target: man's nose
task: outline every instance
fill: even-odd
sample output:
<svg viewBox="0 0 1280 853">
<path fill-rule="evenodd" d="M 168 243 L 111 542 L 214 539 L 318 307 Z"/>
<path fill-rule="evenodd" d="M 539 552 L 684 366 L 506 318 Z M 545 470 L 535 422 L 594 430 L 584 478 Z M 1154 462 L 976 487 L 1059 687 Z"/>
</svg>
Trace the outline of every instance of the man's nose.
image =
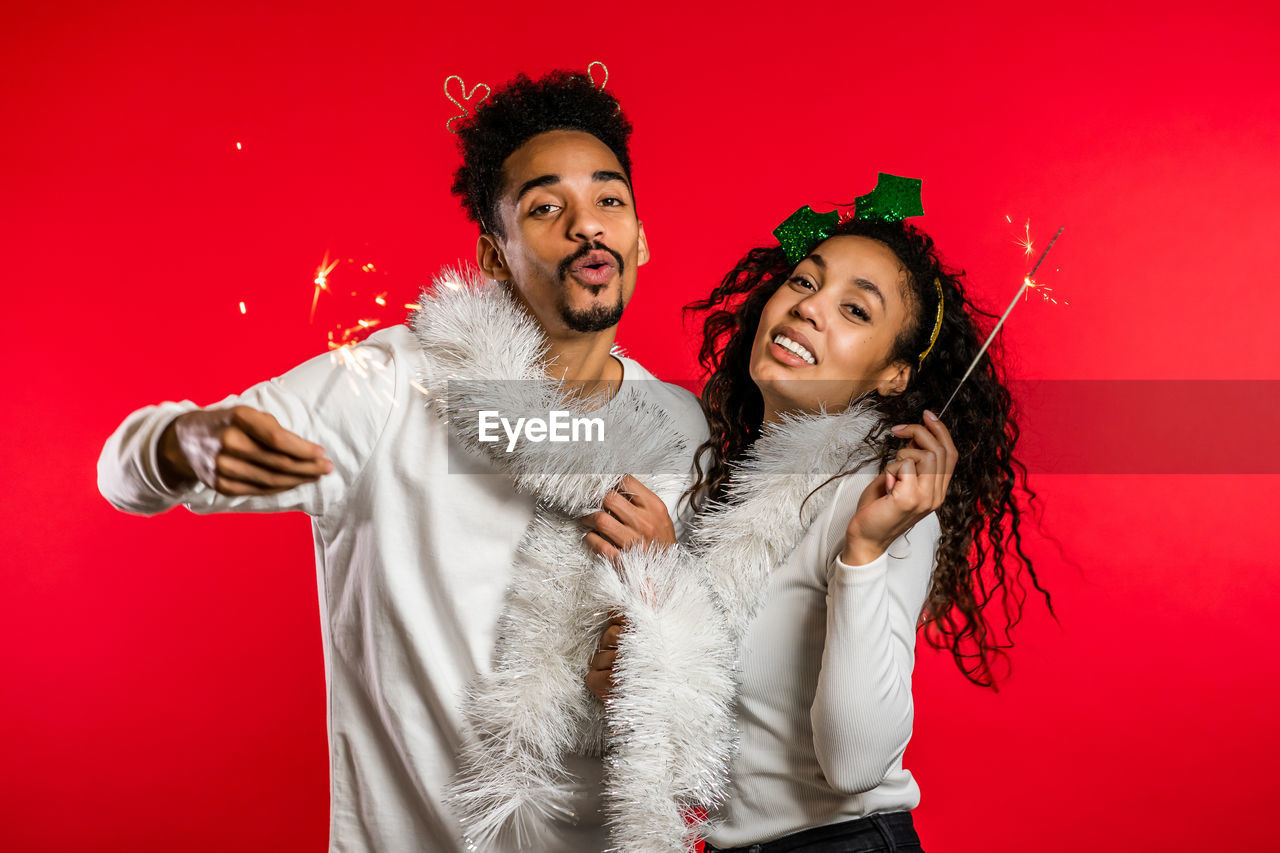
<svg viewBox="0 0 1280 853">
<path fill-rule="evenodd" d="M 591 242 L 604 236 L 604 227 L 603 220 L 594 204 L 576 204 L 571 209 L 568 224 L 570 240 Z"/>
</svg>

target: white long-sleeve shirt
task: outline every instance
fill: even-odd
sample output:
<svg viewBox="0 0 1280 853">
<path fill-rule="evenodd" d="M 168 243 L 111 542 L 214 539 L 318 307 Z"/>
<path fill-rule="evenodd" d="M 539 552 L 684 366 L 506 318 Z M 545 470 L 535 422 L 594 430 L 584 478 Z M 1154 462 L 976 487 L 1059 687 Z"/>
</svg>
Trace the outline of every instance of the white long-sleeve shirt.
<svg viewBox="0 0 1280 853">
<path fill-rule="evenodd" d="M 442 790 L 453 774 L 464 731 L 460 703 L 465 685 L 479 672 L 488 672 L 496 626 L 516 549 L 533 514 L 533 497 L 515 493 L 511 480 L 485 460 L 462 450 L 440 419 L 427 410 L 417 379 L 424 362 L 416 340 L 404 325 L 377 332 L 355 351 L 361 371 L 323 355 L 215 405 L 243 404 L 273 414 L 285 428 L 324 447 L 335 468 L 317 482 L 278 495 L 230 498 L 197 484 L 179 493 L 166 489 L 157 472 L 157 440 L 172 418 L 198 407 L 191 402 L 167 403 L 133 412 L 107 441 L 98 463 L 99 490 L 117 509 L 150 516 L 182 503 L 194 512 L 302 510 L 312 516 L 327 686 L 331 797 L 330 851 L 346 853 L 463 851 L 456 822 L 442 803 Z M 635 361 L 620 357 L 626 382 L 639 380 L 695 449 L 708 436 L 697 398 L 684 389 L 658 381 Z M 583 822 L 565 836 L 564 851 L 602 850 L 607 843 L 597 814 L 599 759 L 577 759 L 572 765 L 584 782 L 575 811 Z M 678 495 L 662 495 L 680 533 L 684 521 L 676 507 Z"/>
<path fill-rule="evenodd" d="M 841 822 L 874 813 L 915 809 L 919 802 L 919 787 L 901 761 L 912 731 L 913 709 L 911 687 L 917 622 L 928 591 L 940 529 L 935 514 L 922 519 L 875 561 L 858 567 L 840 562 L 847 526 L 871 474 L 843 477 L 830 503 L 807 530 L 788 559 L 771 575 L 764 603 L 743 639 L 741 690 L 736 711 L 742 740 L 732 770 L 728 804 L 716 814 L 707 837 L 714 846 L 726 848 L 763 842 L 807 828 Z"/>
</svg>

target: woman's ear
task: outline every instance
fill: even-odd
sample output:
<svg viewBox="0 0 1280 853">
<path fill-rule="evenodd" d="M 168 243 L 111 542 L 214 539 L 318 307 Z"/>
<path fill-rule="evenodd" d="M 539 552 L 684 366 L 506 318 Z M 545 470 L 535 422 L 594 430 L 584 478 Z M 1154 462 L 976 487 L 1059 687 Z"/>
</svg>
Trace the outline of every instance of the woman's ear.
<svg viewBox="0 0 1280 853">
<path fill-rule="evenodd" d="M 508 281 L 511 277 L 510 270 L 506 262 L 504 253 L 496 238 L 491 234 L 486 232 L 480 234 L 477 242 L 476 253 L 477 265 L 486 278 L 496 281 Z"/>
<path fill-rule="evenodd" d="M 900 361 L 888 366 L 877 385 L 876 392 L 882 396 L 896 396 L 902 394 L 908 386 L 911 374 L 911 366 L 905 362 Z"/>
</svg>

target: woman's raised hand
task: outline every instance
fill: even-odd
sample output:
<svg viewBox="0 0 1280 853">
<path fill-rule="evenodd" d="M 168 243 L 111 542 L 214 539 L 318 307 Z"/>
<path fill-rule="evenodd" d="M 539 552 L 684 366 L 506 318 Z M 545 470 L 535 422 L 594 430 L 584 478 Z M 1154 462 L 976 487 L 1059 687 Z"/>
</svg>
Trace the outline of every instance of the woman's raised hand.
<svg viewBox="0 0 1280 853">
<path fill-rule="evenodd" d="M 626 474 L 615 489 L 606 494 L 601 510 L 583 517 L 579 520 L 589 529 L 584 541 L 593 552 L 613 558 L 617 557 L 619 550 L 636 545 L 660 544 L 665 547 L 676 544 L 674 527 L 664 502 L 658 496 L 633 477 Z"/>
<path fill-rule="evenodd" d="M 936 510 L 943 504 L 959 456 L 948 430 L 932 412 L 926 410 L 923 424 L 898 425 L 891 430 L 899 438 L 911 438 L 910 443 L 898 452 L 896 459 L 863 492 L 856 512 L 847 529 L 845 546 L 839 558 L 847 565 L 861 565 L 872 562 L 887 550 L 890 544 L 918 521 Z"/>
</svg>

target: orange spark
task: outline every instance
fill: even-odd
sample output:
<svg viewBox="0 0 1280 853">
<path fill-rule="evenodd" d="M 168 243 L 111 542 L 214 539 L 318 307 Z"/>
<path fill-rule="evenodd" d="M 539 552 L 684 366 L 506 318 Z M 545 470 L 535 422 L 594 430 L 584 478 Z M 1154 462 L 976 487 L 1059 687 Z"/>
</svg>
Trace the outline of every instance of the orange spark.
<svg viewBox="0 0 1280 853">
<path fill-rule="evenodd" d="M 1025 224 L 1025 230 L 1024 237 L 1015 239 L 1014 242 L 1019 245 L 1024 249 L 1024 254 L 1029 257 L 1033 251 L 1033 244 L 1030 232 L 1030 222 L 1028 218 Z"/>
<path fill-rule="evenodd" d="M 311 309 L 310 322 L 314 322 L 314 316 L 317 305 L 319 293 L 323 290 L 328 291 L 328 276 L 339 263 L 339 258 L 330 262 L 327 250 L 320 265 L 317 269 L 316 276 L 314 280 L 315 288 Z"/>
<path fill-rule="evenodd" d="M 339 335 L 336 339 L 334 331 L 328 332 L 329 346 L 331 350 L 350 345 L 359 342 L 358 335 L 379 325 L 381 321 L 376 319 L 358 319 L 355 325 L 348 327 L 339 327 Z"/>
<path fill-rule="evenodd" d="M 1043 300 L 1055 304 L 1061 304 L 1065 306 L 1069 306 L 1069 301 L 1064 298 L 1061 302 L 1056 298 L 1048 295 L 1053 292 L 1053 288 L 1047 285 L 1038 282 L 1028 277 L 1024 277 L 1024 283 L 1026 287 L 1023 296 L 1024 301 L 1029 297 L 1029 293 L 1033 290 L 1037 291 L 1041 295 Z"/>
<path fill-rule="evenodd" d="M 330 356 L 334 363 L 342 365 L 347 370 L 346 377 L 353 391 L 359 396 L 362 392 L 362 388 L 384 397 L 394 405 L 399 405 L 394 396 L 385 387 L 379 387 L 385 384 L 387 366 L 375 358 L 376 349 L 362 347 L 359 340 L 347 340 L 340 342 L 334 340 L 334 332 L 329 332 L 329 339 Z M 353 332 L 354 328 L 343 331 L 344 338 Z M 373 380 L 380 378 L 384 381 L 376 385 Z"/>
</svg>

